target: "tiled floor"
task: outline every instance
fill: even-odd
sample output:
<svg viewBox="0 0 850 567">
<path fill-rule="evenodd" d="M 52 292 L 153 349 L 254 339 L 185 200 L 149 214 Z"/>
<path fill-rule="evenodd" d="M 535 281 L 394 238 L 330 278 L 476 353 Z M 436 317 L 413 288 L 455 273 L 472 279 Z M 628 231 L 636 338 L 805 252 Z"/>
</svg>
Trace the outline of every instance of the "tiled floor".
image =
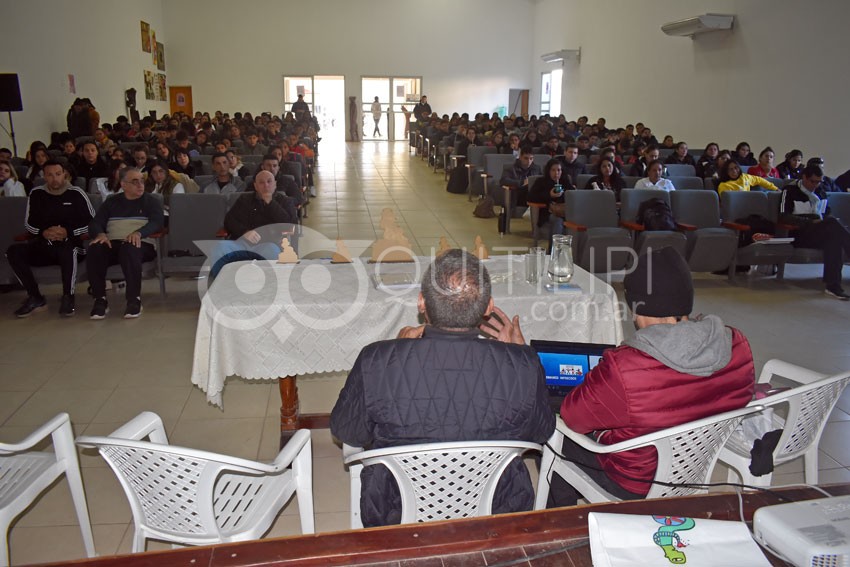
<svg viewBox="0 0 850 567">
<path fill-rule="evenodd" d="M 279 396 L 273 382 L 229 380 L 224 411 L 208 406 L 202 393 L 189 383 L 198 300 L 197 282 L 171 277 L 167 299 L 158 298 L 155 280 L 144 282 L 145 313 L 139 320 L 125 321 L 118 316 L 124 303 L 119 294 L 110 295 L 114 314 L 102 322 L 88 320 L 89 298 L 80 297 L 77 317 L 66 321 L 57 318 L 57 288 L 46 285 L 51 310 L 20 321 L 10 315 L 22 298 L 19 292 L 0 295 L 0 349 L 0 441 L 17 441 L 58 412 L 70 412 L 76 434 L 106 434 L 144 409 L 162 415 L 172 442 L 253 459 L 270 459 L 277 453 Z M 314 200 L 305 224 L 331 238 L 374 239 L 378 233 L 381 209 L 392 208 L 419 253 L 428 253 L 443 235 L 453 244 L 470 247 L 476 235 L 482 235 L 495 254 L 500 246 L 529 246 L 529 221 L 514 220 L 514 235 L 498 239 L 495 219 L 476 219 L 465 196 L 446 193 L 442 174 L 434 174 L 417 158 L 409 157 L 406 144 L 369 143 L 323 147 L 316 178 L 320 196 Z M 732 287 L 722 277 L 698 275 L 696 312 L 714 313 L 743 330 L 750 339 L 759 370 L 766 360 L 776 357 L 831 374 L 850 367 L 850 304 L 828 299 L 820 291 L 818 268 L 791 266 L 784 283 L 753 276 Z M 66 560 L 84 555 L 66 483 L 60 482 L 20 518 L 10 533 L 13 564 Z M 129 553 L 132 533 L 128 503 L 112 473 L 96 455 L 85 453 L 81 458 L 98 554 Z M 341 452 L 325 429 L 313 432 L 316 528 L 324 532 L 348 527 L 348 480 L 341 462 Z M 821 443 L 821 481 L 850 481 L 850 390 L 846 391 L 831 419 Z M 324 375 L 298 381 L 303 412 L 329 412 L 345 375 Z M 300 533 L 295 504 L 283 511 L 269 535 L 276 536 Z M 774 477 L 777 484 L 802 481 L 800 462 L 782 467 Z M 714 477 L 724 479 L 725 471 L 718 469 Z"/>
</svg>

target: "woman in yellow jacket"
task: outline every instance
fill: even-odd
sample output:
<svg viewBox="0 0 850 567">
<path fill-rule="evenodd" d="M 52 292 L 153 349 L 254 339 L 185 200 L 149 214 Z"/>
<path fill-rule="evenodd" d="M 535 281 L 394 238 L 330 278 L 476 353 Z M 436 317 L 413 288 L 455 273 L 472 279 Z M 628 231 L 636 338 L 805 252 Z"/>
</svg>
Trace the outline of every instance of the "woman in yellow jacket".
<svg viewBox="0 0 850 567">
<path fill-rule="evenodd" d="M 758 176 L 747 174 L 742 172 L 740 167 L 733 159 L 726 163 L 721 171 L 720 176 L 721 181 L 718 187 L 718 193 L 721 194 L 726 191 L 750 191 L 753 186 L 759 186 L 769 190 L 778 190 L 777 187 L 766 179 Z"/>
</svg>

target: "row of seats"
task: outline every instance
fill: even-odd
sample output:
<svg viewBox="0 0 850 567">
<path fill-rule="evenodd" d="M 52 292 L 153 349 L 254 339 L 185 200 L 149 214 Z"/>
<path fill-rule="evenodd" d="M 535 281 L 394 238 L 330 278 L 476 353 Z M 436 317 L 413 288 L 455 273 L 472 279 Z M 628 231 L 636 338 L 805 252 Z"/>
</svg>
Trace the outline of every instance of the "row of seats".
<svg viewBox="0 0 850 567">
<path fill-rule="evenodd" d="M 576 263 L 590 272 L 606 272 L 628 268 L 635 257 L 650 247 L 673 246 L 687 261 L 692 271 L 711 271 L 728 270 L 730 280 L 734 278 L 736 265 L 776 265 L 780 268 L 777 277 L 782 279 L 785 263 L 822 263 L 822 253 L 819 249 L 796 248 L 790 244 L 754 243 L 738 248 L 742 235 L 751 229 L 743 220 L 755 214 L 774 223 L 777 228 L 776 236 L 787 236 L 790 229 L 779 222 L 781 193 L 776 191 L 725 192 L 719 196 L 713 191 L 696 190 L 666 191 L 634 189 L 622 192 L 619 210 L 611 191 L 569 191 L 564 194 L 565 206 L 564 226 L 567 234 L 573 235 L 573 252 Z M 641 203 L 652 198 L 659 198 L 669 204 L 678 227 L 678 231 L 646 231 L 635 219 Z M 828 198 L 832 214 L 845 222 L 850 221 L 850 193 L 831 193 Z"/>
<path fill-rule="evenodd" d="M 147 538 L 187 545 L 202 545 L 258 539 L 264 535 L 293 494 L 297 498 L 302 533 L 314 533 L 311 431 L 298 430 L 270 465 L 199 450 L 170 445 L 161 419 L 154 413 L 144 412 L 106 437 L 77 437 L 76 446 L 97 449 L 121 481 L 133 513 L 134 529 L 133 552 L 145 551 Z M 803 457 L 806 483 L 818 483 L 818 445 L 828 417 L 850 381 L 850 372 L 828 376 L 775 359 L 766 363 L 757 382 L 768 385 L 776 375 L 795 382 L 797 386 L 751 402 L 746 407 L 675 426 L 617 444 L 615 453 L 650 445 L 659 453 L 659 463 L 647 498 L 661 498 L 703 493 L 718 459 L 730 466 L 729 483 L 740 478 L 746 485 L 771 486 L 772 474 L 756 477 L 749 472 L 751 442 L 739 430 L 743 420 L 767 410 L 782 409 L 784 418 L 773 418 L 782 435 L 770 455 L 776 466 Z M 612 446 L 595 443 L 567 427 L 559 417 L 556 429 L 544 448 L 537 444 L 514 441 L 472 441 L 412 445 L 370 450 L 344 446 L 343 455 L 351 478 L 351 528 L 360 528 L 360 477 L 363 466 L 384 465 L 393 471 L 402 499 L 401 524 L 490 515 L 498 481 L 508 463 L 526 452 L 542 452 L 534 509 L 545 509 L 553 474 L 561 477 L 592 503 L 618 500 L 550 447 L 561 447 L 567 437 L 595 453 L 612 452 Z M 0 444 L 0 468 L 19 481 L 0 484 L 0 527 L 4 535 L 0 549 L 0 565 L 7 554 L 5 534 L 14 519 L 61 476 L 66 475 L 89 557 L 95 555 L 92 534 L 69 415 L 61 413 L 17 445 Z M 34 447 L 52 435 L 55 452 L 34 452 Z"/>
</svg>

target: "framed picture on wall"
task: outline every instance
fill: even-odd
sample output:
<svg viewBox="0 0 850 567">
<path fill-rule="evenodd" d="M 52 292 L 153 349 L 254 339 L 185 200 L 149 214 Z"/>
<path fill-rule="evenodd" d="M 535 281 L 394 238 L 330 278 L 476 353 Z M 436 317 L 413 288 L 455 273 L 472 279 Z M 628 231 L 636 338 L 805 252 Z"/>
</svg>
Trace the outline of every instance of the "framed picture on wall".
<svg viewBox="0 0 850 567">
<path fill-rule="evenodd" d="M 156 38 L 155 31 L 151 30 L 150 36 L 151 46 L 150 52 L 152 53 L 152 60 L 154 65 L 157 65 L 157 57 L 156 42 Z"/>
<path fill-rule="evenodd" d="M 144 74 L 145 96 L 146 100 L 155 100 L 155 80 L 154 73 L 145 69 Z"/>
<path fill-rule="evenodd" d="M 165 72 L 164 44 L 157 41 L 156 45 L 156 49 L 157 69 Z"/>
<path fill-rule="evenodd" d="M 150 25 L 146 22 L 140 20 L 141 34 L 142 48 L 144 52 L 150 53 L 152 49 L 150 33 Z"/>
<path fill-rule="evenodd" d="M 157 73 L 156 77 L 158 89 L 158 95 L 157 100 L 162 101 L 167 101 L 167 92 L 166 75 L 161 73 Z"/>
</svg>

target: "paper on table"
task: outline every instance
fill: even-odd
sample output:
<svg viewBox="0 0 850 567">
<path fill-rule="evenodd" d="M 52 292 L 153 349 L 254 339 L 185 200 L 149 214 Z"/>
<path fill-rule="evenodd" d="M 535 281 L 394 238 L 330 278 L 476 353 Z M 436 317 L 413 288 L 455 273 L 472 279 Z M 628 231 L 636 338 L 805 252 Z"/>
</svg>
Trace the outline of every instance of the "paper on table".
<svg viewBox="0 0 850 567">
<path fill-rule="evenodd" d="M 687 517 L 590 513 L 588 517 L 591 554 L 594 567 L 668 567 L 672 565 L 685 565 L 693 567 L 769 567 L 770 563 L 753 540 L 746 525 L 740 522 L 698 519 Z"/>
</svg>

